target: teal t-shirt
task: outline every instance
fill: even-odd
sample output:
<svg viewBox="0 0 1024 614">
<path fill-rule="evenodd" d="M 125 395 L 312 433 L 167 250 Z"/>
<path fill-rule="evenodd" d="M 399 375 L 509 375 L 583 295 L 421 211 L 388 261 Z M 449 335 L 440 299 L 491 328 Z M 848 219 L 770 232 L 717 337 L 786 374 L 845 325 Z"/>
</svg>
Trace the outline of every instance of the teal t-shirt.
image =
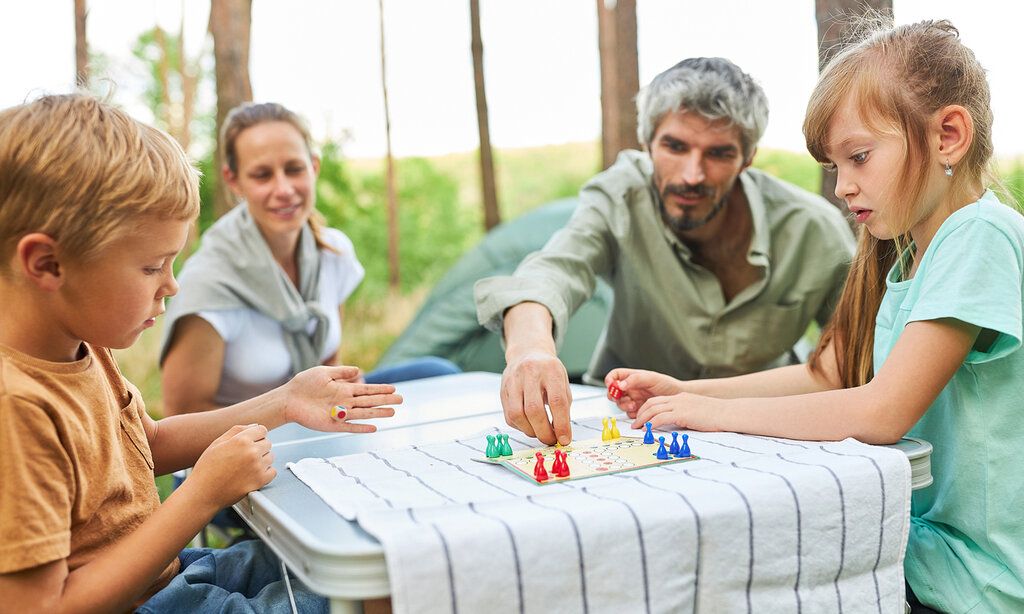
<svg viewBox="0 0 1024 614">
<path fill-rule="evenodd" d="M 1024 353 L 1021 349 L 1024 296 L 1024 218 L 987 191 L 981 199 L 951 214 L 936 233 L 912 279 L 902 280 L 898 265 L 889 272 L 886 289 L 876 320 L 873 361 L 877 373 L 908 322 L 951 318 L 983 328 L 978 342 L 938 397 L 908 434 L 932 442 L 933 485 L 913 493 L 910 531 L 905 564 L 906 578 L 921 602 L 948 612 L 1024 612 L 1024 407 Z"/>
</svg>

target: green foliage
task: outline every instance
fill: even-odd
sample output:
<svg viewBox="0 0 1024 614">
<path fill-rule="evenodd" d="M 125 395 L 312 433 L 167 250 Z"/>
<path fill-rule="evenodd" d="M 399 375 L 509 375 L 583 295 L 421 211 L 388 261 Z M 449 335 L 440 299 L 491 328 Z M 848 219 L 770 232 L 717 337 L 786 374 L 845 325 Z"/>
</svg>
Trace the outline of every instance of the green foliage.
<svg viewBox="0 0 1024 614">
<path fill-rule="evenodd" d="M 401 289 L 406 292 L 437 280 L 457 258 L 480 236 L 479 223 L 465 214 L 459 205 L 457 183 L 453 178 L 441 172 L 426 158 L 410 158 L 397 161 L 396 169 L 399 216 L 399 246 Z M 383 170 L 366 173 L 354 179 L 348 173 L 335 145 L 323 147 L 320 176 L 317 187 L 318 208 L 325 216 L 329 225 L 342 229 L 355 244 L 367 274 L 359 292 L 368 299 L 382 296 L 387 289 L 388 271 L 388 231 L 386 179 Z"/>
<path fill-rule="evenodd" d="M 766 150 L 758 150 L 754 158 L 753 166 L 762 170 L 778 178 L 785 180 L 813 193 L 820 193 L 821 185 L 821 166 L 808 154 L 804 153 L 800 154 L 782 150 Z"/>
<path fill-rule="evenodd" d="M 204 232 L 215 221 L 214 210 L 214 191 L 217 187 L 215 182 L 217 173 L 214 168 L 213 152 L 209 152 L 208 154 L 197 160 L 193 160 L 195 165 L 201 173 L 200 182 L 200 195 L 201 205 L 199 221 L 198 223 L 200 232 Z"/>
<path fill-rule="evenodd" d="M 1008 194 L 1005 195 L 1013 200 L 1006 204 L 1014 204 L 1018 210 L 1024 211 L 1024 162 L 1021 158 L 1017 158 L 1011 167 L 1003 170 L 1001 178 L 1003 186 Z"/>
</svg>

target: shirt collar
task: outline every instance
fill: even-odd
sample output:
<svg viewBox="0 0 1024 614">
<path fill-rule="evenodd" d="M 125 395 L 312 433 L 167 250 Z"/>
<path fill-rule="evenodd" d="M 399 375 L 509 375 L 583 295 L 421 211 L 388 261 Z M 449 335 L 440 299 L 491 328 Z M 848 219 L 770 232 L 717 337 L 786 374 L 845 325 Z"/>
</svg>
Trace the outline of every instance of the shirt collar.
<svg viewBox="0 0 1024 614">
<path fill-rule="evenodd" d="M 766 207 L 759 188 L 749 171 L 745 170 L 740 175 L 740 182 L 748 203 L 753 225 L 753 234 L 748 254 L 748 258 L 755 263 L 761 258 L 766 264 L 770 255 L 771 239 Z"/>
</svg>

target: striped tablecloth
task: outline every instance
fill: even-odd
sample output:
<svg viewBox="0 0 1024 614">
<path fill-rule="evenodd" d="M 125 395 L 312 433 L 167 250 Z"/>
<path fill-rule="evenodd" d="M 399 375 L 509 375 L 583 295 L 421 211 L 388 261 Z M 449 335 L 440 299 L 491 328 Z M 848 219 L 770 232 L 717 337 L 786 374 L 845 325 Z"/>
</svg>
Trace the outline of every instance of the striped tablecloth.
<svg viewBox="0 0 1024 614">
<path fill-rule="evenodd" d="M 501 467 L 469 460 L 484 455 L 486 433 L 459 441 L 329 458 L 306 458 L 288 467 L 340 515 L 354 521 L 384 544 L 395 612 L 530 612 L 902 612 L 904 597 L 902 565 L 909 523 L 910 469 L 904 453 L 848 440 L 828 443 L 794 441 L 726 433 L 689 433 L 690 448 L 701 460 L 544 486 L 534 484 Z M 574 435 L 585 440 L 601 430 L 599 419 L 575 422 Z M 514 449 L 539 446 L 538 442 L 515 432 L 509 437 Z M 623 428 L 623 435 L 641 435 Z"/>
</svg>

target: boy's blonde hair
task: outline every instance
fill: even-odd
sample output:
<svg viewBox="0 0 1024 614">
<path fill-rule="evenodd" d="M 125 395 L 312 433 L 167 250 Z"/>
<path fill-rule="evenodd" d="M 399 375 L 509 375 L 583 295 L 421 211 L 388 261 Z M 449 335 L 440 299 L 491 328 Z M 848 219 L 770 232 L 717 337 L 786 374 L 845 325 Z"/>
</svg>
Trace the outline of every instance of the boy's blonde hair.
<svg viewBox="0 0 1024 614">
<path fill-rule="evenodd" d="M 889 192 L 895 216 L 893 240 L 878 240 L 861 227 L 857 255 L 852 264 L 845 287 L 829 326 L 824 331 L 810 363 L 812 369 L 820 369 L 820 351 L 834 342 L 841 381 L 846 388 L 866 384 L 873 376 L 873 343 L 875 318 L 886 286 L 884 278 L 895 263 L 898 255 L 909 243 L 909 230 L 933 164 L 943 162 L 931 159 L 928 140 L 929 124 L 938 110 L 950 105 L 962 105 L 972 117 L 973 135 L 967 152 L 957 165 L 950 189 L 963 194 L 969 185 L 992 182 L 992 117 L 989 88 L 985 73 L 972 51 L 962 44 L 957 29 L 948 21 L 926 21 L 895 27 L 872 21 L 860 30 L 874 26 L 861 40 L 837 54 L 822 71 L 808 106 L 803 128 L 809 152 L 820 162 L 828 164 L 827 150 L 831 120 L 849 100 L 869 129 L 881 134 L 896 135 L 904 140 L 906 154 L 897 184 Z"/>
<path fill-rule="evenodd" d="M 199 214 L 198 173 L 178 143 L 162 131 L 138 122 L 122 111 L 87 94 L 49 95 L 25 104 L 0 111 L 0 272 L 4 272 L 19 238 L 31 232 L 43 232 L 60 243 L 61 253 L 74 259 L 89 260 L 132 229 L 134 221 L 143 216 L 155 215 L 163 219 L 190 220 Z"/>
</svg>

